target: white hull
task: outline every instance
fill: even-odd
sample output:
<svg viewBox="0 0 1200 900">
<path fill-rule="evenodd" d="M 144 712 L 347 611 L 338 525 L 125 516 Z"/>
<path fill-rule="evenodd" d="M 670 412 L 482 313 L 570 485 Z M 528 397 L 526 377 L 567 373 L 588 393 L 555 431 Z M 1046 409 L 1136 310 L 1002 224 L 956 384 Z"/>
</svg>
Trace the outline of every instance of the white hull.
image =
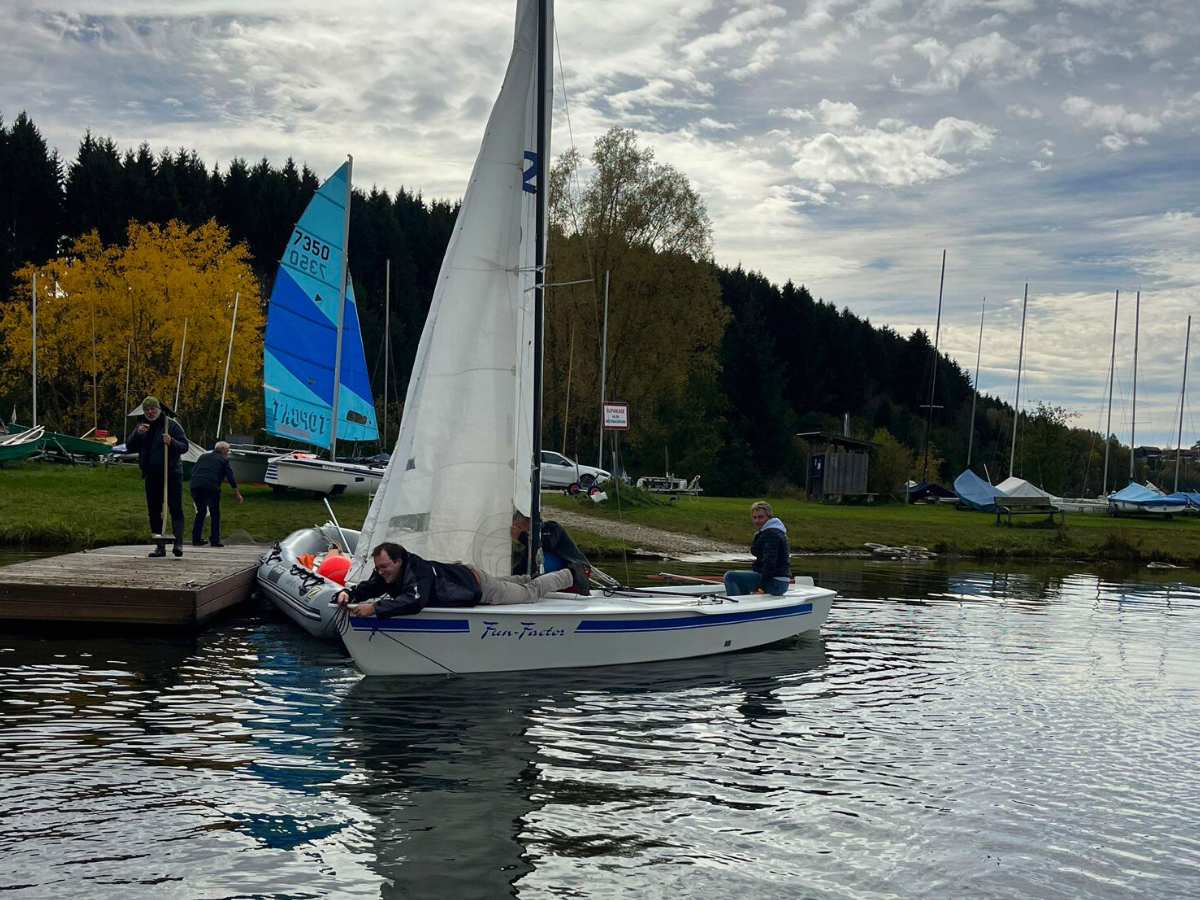
<svg viewBox="0 0 1200 900">
<path fill-rule="evenodd" d="M 266 472 L 270 460 L 287 453 L 286 449 L 251 445 L 232 445 L 229 460 L 238 484 L 266 484 Z"/>
<path fill-rule="evenodd" d="M 264 556 L 256 576 L 257 585 L 262 594 L 285 615 L 311 635 L 336 641 L 338 635 L 329 615 L 322 621 L 322 609 L 327 607 L 342 586 L 305 569 L 297 562 L 301 554 L 319 554 L 325 552 L 331 540 L 350 552 L 355 549 L 359 532 L 348 529 L 341 530 L 330 523 L 321 528 L 303 529 L 293 533 L 279 543 L 279 547 Z"/>
<path fill-rule="evenodd" d="M 835 592 L 798 581 L 783 597 L 756 595 L 731 599 L 721 596 L 721 588 L 668 587 L 585 598 L 567 594 L 552 594 L 542 603 L 464 608 L 429 608 L 416 615 L 385 619 L 324 615 L 335 622 L 358 668 L 368 675 L 429 675 L 602 666 L 698 657 L 759 647 L 818 630 L 828 616 Z"/>
<path fill-rule="evenodd" d="M 1110 500 L 1108 502 L 1109 511 L 1114 515 L 1123 514 L 1132 514 L 1169 517 L 1173 515 L 1187 513 L 1187 507 L 1182 504 L 1167 506 L 1146 505 L 1134 502 Z"/>
<path fill-rule="evenodd" d="M 1089 514 L 1107 514 L 1109 510 L 1108 501 L 1104 499 L 1078 498 L 1052 498 L 1051 503 L 1055 508 L 1065 512 Z"/>
<path fill-rule="evenodd" d="M 383 469 L 358 464 L 282 456 L 271 459 L 267 465 L 264 480 L 268 484 L 326 494 L 364 494 L 377 492 L 384 473 Z"/>
</svg>

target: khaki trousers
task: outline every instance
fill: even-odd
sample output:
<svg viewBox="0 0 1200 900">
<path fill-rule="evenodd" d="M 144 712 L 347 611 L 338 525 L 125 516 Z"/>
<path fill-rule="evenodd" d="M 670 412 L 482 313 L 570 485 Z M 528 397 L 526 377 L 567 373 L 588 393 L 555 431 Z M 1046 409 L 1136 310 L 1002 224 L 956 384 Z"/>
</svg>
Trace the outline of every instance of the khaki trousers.
<svg viewBox="0 0 1200 900">
<path fill-rule="evenodd" d="M 535 603 L 541 600 L 550 592 L 565 590 L 573 585 L 573 575 L 569 569 L 563 569 L 541 575 L 531 579 L 526 575 L 506 576 L 492 576 L 472 567 L 478 577 L 482 594 L 480 605 L 499 605 Z"/>
</svg>

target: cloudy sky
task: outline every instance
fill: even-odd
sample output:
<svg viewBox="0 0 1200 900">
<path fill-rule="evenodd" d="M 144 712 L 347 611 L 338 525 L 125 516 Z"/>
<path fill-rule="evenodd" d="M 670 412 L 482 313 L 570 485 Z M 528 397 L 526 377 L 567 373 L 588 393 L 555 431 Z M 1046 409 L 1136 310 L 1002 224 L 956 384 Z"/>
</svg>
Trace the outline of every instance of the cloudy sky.
<svg viewBox="0 0 1200 900">
<path fill-rule="evenodd" d="M 1187 315 L 1200 310 L 1200 12 L 1194 0 L 558 0 L 560 62 L 554 142 L 559 151 L 573 142 L 585 151 L 612 124 L 635 129 L 659 157 L 689 175 L 714 220 L 715 259 L 807 285 L 813 294 L 903 332 L 934 327 L 941 250 L 948 251 L 941 345 L 969 371 L 974 369 L 982 297 L 988 298 L 980 389 L 1012 402 L 1023 290 L 1030 293 L 1022 403 L 1046 400 L 1079 413 L 1079 425 L 1103 427 L 1115 290 L 1121 293 L 1113 430 L 1129 440 L 1135 291 L 1142 290 L 1137 442 L 1174 443 Z M 293 156 L 324 175 L 352 152 L 358 184 L 413 188 L 428 197 L 460 197 L 508 57 L 515 3 L 510 0 L 217 2 L 0 0 L 6 28 L 0 46 L 0 113 L 9 121 L 23 108 L 68 159 L 86 128 L 130 146 L 196 148 L 208 163 Z M 1200 440 L 1199 384 L 1185 408 L 1185 442 Z"/>
</svg>

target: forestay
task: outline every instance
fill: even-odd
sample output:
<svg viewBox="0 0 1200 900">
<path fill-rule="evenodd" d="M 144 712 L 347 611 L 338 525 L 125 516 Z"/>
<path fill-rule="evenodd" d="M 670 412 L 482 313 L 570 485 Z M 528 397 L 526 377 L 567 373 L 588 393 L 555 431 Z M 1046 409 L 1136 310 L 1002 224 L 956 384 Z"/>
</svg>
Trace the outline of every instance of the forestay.
<svg viewBox="0 0 1200 900">
<path fill-rule="evenodd" d="M 362 578 L 370 571 L 369 549 L 386 540 L 396 541 L 425 558 L 466 561 L 494 574 L 507 574 L 510 563 L 510 524 L 513 508 L 529 512 L 532 447 L 535 220 L 541 186 L 536 179 L 537 3 L 525 0 L 518 4 L 514 46 L 500 95 L 494 105 L 442 265 L 408 387 L 399 436 L 380 489 L 367 516 L 350 579 Z M 544 107 L 548 131 L 552 88 L 547 84 Z"/>
</svg>

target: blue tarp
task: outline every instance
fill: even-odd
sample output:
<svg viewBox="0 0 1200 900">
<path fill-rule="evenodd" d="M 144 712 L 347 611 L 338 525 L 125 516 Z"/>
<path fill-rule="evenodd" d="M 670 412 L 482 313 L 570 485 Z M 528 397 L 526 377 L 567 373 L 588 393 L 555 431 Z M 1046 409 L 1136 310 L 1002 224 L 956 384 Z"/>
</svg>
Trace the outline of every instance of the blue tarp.
<svg viewBox="0 0 1200 900">
<path fill-rule="evenodd" d="M 960 501 L 969 508 L 987 512 L 996 512 L 995 499 L 1004 495 L 970 470 L 966 470 L 955 479 L 954 489 Z"/>
<path fill-rule="evenodd" d="M 1123 489 L 1108 496 L 1109 502 L 1150 510 L 1159 510 L 1182 509 L 1188 506 L 1189 502 L 1184 495 L 1166 495 L 1161 492 L 1143 485 L 1132 482 Z"/>
</svg>

